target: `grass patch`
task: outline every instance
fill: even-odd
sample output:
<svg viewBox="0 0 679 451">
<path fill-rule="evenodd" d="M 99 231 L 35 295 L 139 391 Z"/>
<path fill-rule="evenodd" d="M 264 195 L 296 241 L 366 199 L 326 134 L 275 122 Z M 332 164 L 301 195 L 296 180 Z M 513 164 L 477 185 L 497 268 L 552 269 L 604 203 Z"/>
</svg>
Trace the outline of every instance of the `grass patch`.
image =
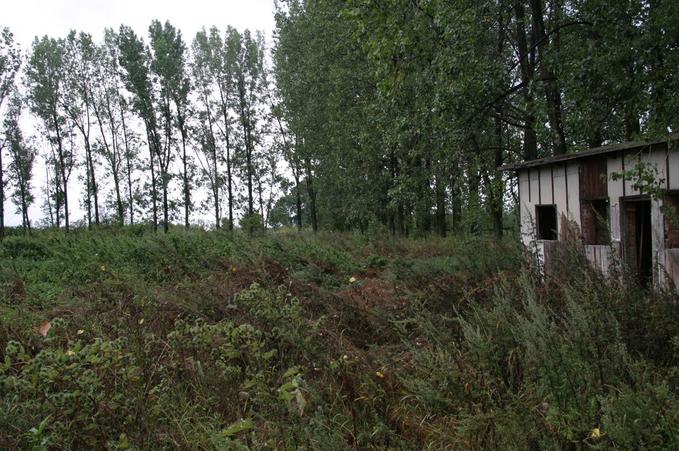
<svg viewBox="0 0 679 451">
<path fill-rule="evenodd" d="M 0 449 L 182 448 L 199 449 L 277 448 L 334 449 L 439 448 L 476 449 L 679 448 L 676 364 L 679 353 L 677 298 L 673 293 L 652 293 L 601 278 L 574 255 L 567 272 L 545 282 L 515 244 L 484 239 L 367 239 L 359 235 L 278 233 L 249 237 L 238 233 L 173 230 L 168 235 L 133 228 L 74 232 L 40 231 L 31 237 L 11 236 L 0 243 Z M 37 329 L 47 321 L 50 327 L 44 336 Z"/>
</svg>

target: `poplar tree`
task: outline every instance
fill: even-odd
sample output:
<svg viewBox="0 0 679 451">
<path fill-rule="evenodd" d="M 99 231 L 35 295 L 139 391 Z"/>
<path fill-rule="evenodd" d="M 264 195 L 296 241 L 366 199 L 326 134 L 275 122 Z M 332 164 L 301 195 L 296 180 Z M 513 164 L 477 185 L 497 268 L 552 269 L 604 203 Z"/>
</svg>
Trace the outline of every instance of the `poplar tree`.
<svg viewBox="0 0 679 451">
<path fill-rule="evenodd" d="M 31 231 L 31 221 L 29 215 L 29 209 L 34 201 L 34 196 L 32 192 L 32 186 L 33 170 L 36 153 L 35 148 L 25 140 L 19 124 L 22 108 L 22 100 L 18 92 L 14 91 L 9 101 L 8 111 L 4 121 L 5 141 L 7 145 L 9 157 L 8 173 L 8 182 L 12 189 L 10 197 L 17 208 L 16 212 L 21 215 L 23 232 Z"/>
<path fill-rule="evenodd" d="M 21 66 L 21 56 L 19 47 L 15 42 L 12 32 L 7 28 L 3 28 L 0 32 L 0 113 L 3 112 L 3 106 L 15 87 L 15 78 Z M 0 135 L 0 239 L 4 238 L 5 226 L 5 213 L 4 206 L 6 197 L 5 194 L 5 187 L 6 183 L 4 175 L 3 154 L 5 147 L 9 146 L 11 149 L 11 131 L 5 129 L 5 140 Z M 9 114 L 11 116 L 11 108 Z"/>
<path fill-rule="evenodd" d="M 221 220 L 220 191 L 223 185 L 223 178 L 220 173 L 220 164 L 223 159 L 219 153 L 216 132 L 213 93 L 215 85 L 215 76 L 212 69 L 214 61 L 216 57 L 215 52 L 220 52 L 222 48 L 214 49 L 211 45 L 206 31 L 202 30 L 197 33 L 192 44 L 192 61 L 191 68 L 198 99 L 198 139 L 200 143 L 200 150 L 203 156 L 198 155 L 198 159 L 201 165 L 203 175 L 209 184 L 213 205 L 215 228 L 220 228 Z"/>
<path fill-rule="evenodd" d="M 190 213 L 192 209 L 191 195 L 192 173 L 192 165 L 190 157 L 187 152 L 189 104 L 188 97 L 190 90 L 190 83 L 186 71 L 186 47 L 180 32 L 168 22 L 162 24 L 154 20 L 149 28 L 149 32 L 152 52 L 151 70 L 158 77 L 160 88 L 161 110 L 165 118 L 165 123 L 168 128 L 167 137 L 167 146 L 171 147 L 171 131 L 175 122 L 180 133 L 181 143 L 181 151 L 179 155 L 182 166 L 181 171 L 185 227 L 189 228 Z"/>
<path fill-rule="evenodd" d="M 158 223 L 156 162 L 157 158 L 163 192 L 163 204 L 164 230 L 168 232 L 167 169 L 169 165 L 169 156 L 167 150 L 161 146 L 153 87 L 150 76 L 150 55 L 142 40 L 128 26 L 121 26 L 118 36 L 119 59 L 121 67 L 124 69 L 123 74 L 126 87 L 133 95 L 132 107 L 144 124 L 149 152 L 149 162 L 148 167 L 151 177 L 152 218 L 154 230 L 157 230 Z M 121 112 L 121 118 L 125 119 Z"/>
<path fill-rule="evenodd" d="M 116 36 L 112 29 L 106 29 L 103 44 L 96 49 L 96 68 L 93 75 L 94 80 L 93 99 L 92 105 L 98 127 L 100 143 L 99 151 L 108 164 L 108 169 L 114 185 L 113 189 L 115 198 L 116 216 L 119 223 L 124 225 L 125 211 L 122 183 L 123 183 L 125 158 L 128 153 L 125 135 L 122 131 L 123 116 L 124 112 L 121 105 L 121 96 L 119 83 L 118 50 L 115 44 Z M 128 196 L 127 202 L 133 203 L 132 198 Z M 134 215 L 130 213 L 130 223 Z"/>
<path fill-rule="evenodd" d="M 62 105 L 64 110 L 82 138 L 85 152 L 86 190 L 86 200 L 88 227 L 92 222 L 92 211 L 94 214 L 94 223 L 98 225 L 100 221 L 98 184 L 95 166 L 95 155 L 93 149 L 93 127 L 95 70 L 98 66 L 96 55 L 96 48 L 89 34 L 71 31 L 64 42 L 65 46 L 63 66 L 64 74 L 64 94 L 62 98 Z"/>
<path fill-rule="evenodd" d="M 237 30 L 232 30 L 227 39 L 227 47 L 237 54 L 234 74 L 236 102 L 236 109 L 241 128 L 244 159 L 243 171 L 245 175 L 247 187 L 247 214 L 252 216 L 255 212 L 254 207 L 254 178 L 256 174 L 256 148 L 259 138 L 257 129 L 261 114 L 258 108 L 262 99 L 263 89 L 263 76 L 264 72 L 263 61 L 264 49 L 263 36 L 259 34 L 255 37 L 247 30 L 241 35 Z"/>
<path fill-rule="evenodd" d="M 34 40 L 26 71 L 26 83 L 28 90 L 28 98 L 31 110 L 42 122 L 52 149 L 52 157 L 55 169 L 58 186 L 57 195 L 57 203 L 63 205 L 65 228 L 68 232 L 70 226 L 69 210 L 68 182 L 75 160 L 72 146 L 67 146 L 65 142 L 68 137 L 67 123 L 68 117 L 62 107 L 64 99 L 64 41 L 45 36 Z"/>
</svg>

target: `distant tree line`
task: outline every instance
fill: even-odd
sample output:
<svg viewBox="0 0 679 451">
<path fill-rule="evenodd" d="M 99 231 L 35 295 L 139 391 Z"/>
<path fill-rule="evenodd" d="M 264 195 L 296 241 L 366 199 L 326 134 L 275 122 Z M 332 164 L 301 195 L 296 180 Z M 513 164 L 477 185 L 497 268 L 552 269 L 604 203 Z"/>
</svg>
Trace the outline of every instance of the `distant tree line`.
<svg viewBox="0 0 679 451">
<path fill-rule="evenodd" d="M 166 231 L 172 222 L 188 226 L 208 211 L 215 227 L 233 228 L 236 222 L 265 227 L 277 225 L 344 230 L 378 230 L 395 234 L 495 232 L 499 237 L 510 222 L 515 204 L 515 180 L 497 169 L 504 163 L 571 152 L 611 142 L 660 137 L 677 130 L 679 99 L 679 2 L 666 0 L 378 0 L 277 0 L 273 51 L 268 54 L 262 33 L 212 28 L 198 32 L 189 44 L 171 23 L 152 22 L 145 37 L 137 35 L 129 26 L 105 30 L 101 40 L 73 31 L 64 37 L 38 37 L 24 55 L 8 29 L 1 30 L 0 49 L 0 231 L 4 230 L 5 208 L 13 204 L 27 231 L 32 226 L 29 207 L 41 198 L 44 225 L 69 229 L 74 202 L 85 212 L 84 225 L 145 223 Z M 22 131 L 22 117 L 32 117 L 38 133 Z"/>
<path fill-rule="evenodd" d="M 380 227 L 399 233 L 493 230 L 501 236 L 508 210 L 515 205 L 513 180 L 496 169 L 504 163 L 565 153 L 613 142 L 661 136 L 678 129 L 679 90 L 679 2 L 668 0 L 288 0 L 279 2 L 276 17 L 278 27 L 274 55 L 278 88 L 282 99 L 279 113 L 287 123 L 286 159 L 291 166 L 296 186 L 305 179 L 305 197 L 314 226 L 342 229 Z"/>
<path fill-rule="evenodd" d="M 0 43 L 0 216 L 0 233 L 4 233 L 5 207 L 12 203 L 21 215 L 24 229 L 29 231 L 33 223 L 28 211 L 40 192 L 45 226 L 72 228 L 74 202 L 86 212 L 85 224 L 90 227 L 104 222 L 121 224 L 148 223 L 167 231 L 170 224 L 177 221 L 188 228 L 197 211 L 211 211 L 214 227 L 234 228 L 237 210 L 266 226 L 286 221 L 287 213 L 273 211 L 283 178 L 280 168 L 280 135 L 271 114 L 274 97 L 263 34 L 227 28 L 225 33 L 216 28 L 199 31 L 189 45 L 173 24 L 152 21 L 146 38 L 139 36 L 128 26 L 106 30 L 100 43 L 87 33 L 72 31 L 64 38 L 36 37 L 29 51 L 23 54 L 9 29 L 3 28 Z M 22 115 L 35 123 L 36 132 L 27 137 L 22 130 Z M 34 174 L 40 160 L 45 174 Z M 72 200 L 74 193 L 83 194 Z"/>
</svg>

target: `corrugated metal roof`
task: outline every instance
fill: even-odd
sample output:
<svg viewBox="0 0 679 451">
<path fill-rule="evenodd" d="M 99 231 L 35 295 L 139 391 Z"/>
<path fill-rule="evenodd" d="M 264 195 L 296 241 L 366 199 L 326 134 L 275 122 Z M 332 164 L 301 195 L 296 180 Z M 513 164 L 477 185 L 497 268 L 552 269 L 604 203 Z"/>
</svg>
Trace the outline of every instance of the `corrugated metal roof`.
<svg viewBox="0 0 679 451">
<path fill-rule="evenodd" d="M 675 133 L 668 135 L 665 139 L 654 141 L 647 141 L 627 142 L 616 144 L 612 144 L 594 148 L 579 152 L 560 155 L 511 164 L 504 165 L 498 168 L 501 171 L 516 171 L 528 168 L 558 163 L 578 159 L 632 149 L 650 146 L 656 144 L 672 141 L 679 140 L 679 133 Z"/>
</svg>

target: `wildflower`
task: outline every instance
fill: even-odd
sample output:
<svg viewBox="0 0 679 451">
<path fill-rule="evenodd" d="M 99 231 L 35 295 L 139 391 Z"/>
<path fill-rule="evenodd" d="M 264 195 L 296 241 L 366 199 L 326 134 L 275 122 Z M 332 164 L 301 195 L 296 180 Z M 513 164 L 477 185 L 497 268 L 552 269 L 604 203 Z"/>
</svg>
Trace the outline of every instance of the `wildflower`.
<svg viewBox="0 0 679 451">
<path fill-rule="evenodd" d="M 142 319 L 139 319 L 138 324 L 141 325 L 144 323 L 144 318 L 140 318 Z"/>
<path fill-rule="evenodd" d="M 77 331 L 77 335 L 82 335 L 84 332 L 85 331 L 81 329 Z"/>
<path fill-rule="evenodd" d="M 349 360 L 348 354 L 347 356 L 346 354 L 342 356 L 342 360 L 346 361 Z"/>
<path fill-rule="evenodd" d="M 599 428 L 595 428 L 591 431 L 590 436 L 590 438 L 597 439 L 601 437 L 601 432 Z"/>
<path fill-rule="evenodd" d="M 351 278 L 350 276 L 349 282 L 351 283 L 355 283 L 357 280 L 353 275 Z"/>
<path fill-rule="evenodd" d="M 75 352 L 71 350 L 68 350 L 66 354 L 69 356 L 71 356 L 75 355 Z"/>
<path fill-rule="evenodd" d="M 375 374 L 378 378 L 382 379 L 386 376 L 380 371 L 376 371 Z"/>
<path fill-rule="evenodd" d="M 102 272 L 106 272 L 106 266 L 104 265 L 103 264 L 100 268 L 100 269 Z"/>
</svg>

